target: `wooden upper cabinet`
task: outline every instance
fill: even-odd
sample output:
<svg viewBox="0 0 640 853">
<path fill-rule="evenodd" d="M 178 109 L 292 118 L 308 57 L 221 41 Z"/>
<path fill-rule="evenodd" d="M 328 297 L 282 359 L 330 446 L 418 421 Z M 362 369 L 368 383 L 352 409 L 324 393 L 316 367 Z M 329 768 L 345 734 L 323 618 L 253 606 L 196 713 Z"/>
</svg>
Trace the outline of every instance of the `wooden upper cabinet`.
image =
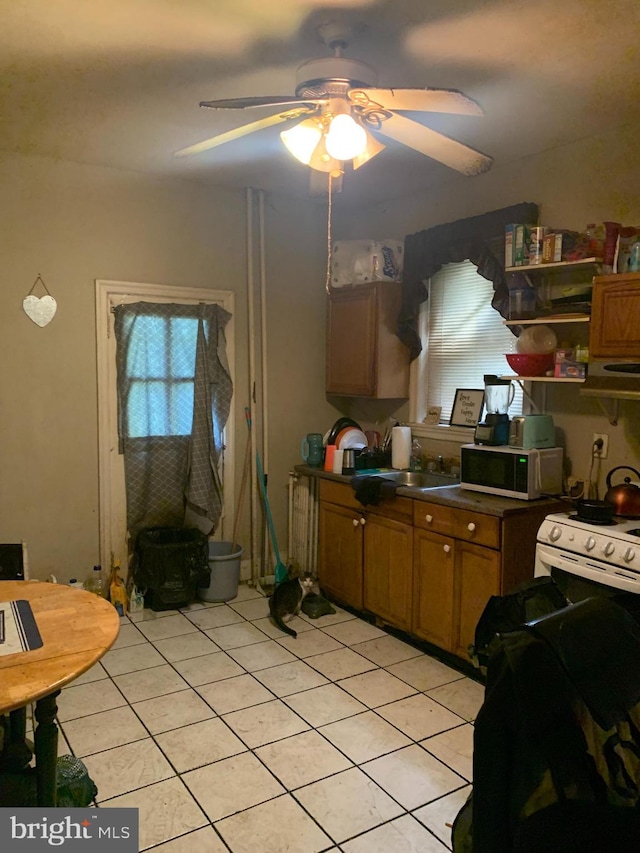
<svg viewBox="0 0 640 853">
<path fill-rule="evenodd" d="M 590 332 L 590 356 L 597 358 L 640 358 L 640 273 L 628 273 L 594 277 L 592 297 L 592 308 Z"/>
<path fill-rule="evenodd" d="M 335 395 L 376 398 L 407 398 L 409 394 L 409 350 L 396 335 L 396 326 L 401 304 L 401 285 L 393 282 L 376 282 L 369 284 L 351 286 L 332 291 L 328 298 L 327 335 L 327 362 L 326 393 Z"/>
</svg>

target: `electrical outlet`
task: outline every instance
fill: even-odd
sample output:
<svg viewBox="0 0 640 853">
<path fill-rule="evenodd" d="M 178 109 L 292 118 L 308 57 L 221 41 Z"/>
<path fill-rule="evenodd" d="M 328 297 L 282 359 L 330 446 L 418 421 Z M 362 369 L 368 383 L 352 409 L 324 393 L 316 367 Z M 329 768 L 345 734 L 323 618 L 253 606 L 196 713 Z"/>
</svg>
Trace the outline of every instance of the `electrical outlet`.
<svg viewBox="0 0 640 853">
<path fill-rule="evenodd" d="M 594 458 L 606 459 L 608 455 L 608 440 L 609 438 L 607 434 L 594 433 L 592 441 L 593 455 Z M 602 445 L 600 449 L 593 446 L 598 440 L 602 440 Z"/>
</svg>

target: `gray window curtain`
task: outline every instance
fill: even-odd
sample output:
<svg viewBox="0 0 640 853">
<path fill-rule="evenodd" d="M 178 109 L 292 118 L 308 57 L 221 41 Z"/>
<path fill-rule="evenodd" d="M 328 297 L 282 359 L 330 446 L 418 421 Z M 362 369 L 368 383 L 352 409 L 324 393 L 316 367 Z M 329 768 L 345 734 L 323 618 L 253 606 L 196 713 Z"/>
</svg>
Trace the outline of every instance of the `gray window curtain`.
<svg viewBox="0 0 640 853">
<path fill-rule="evenodd" d="M 223 507 L 223 490 L 220 475 L 220 457 L 223 447 L 223 433 L 229 414 L 233 389 L 226 352 L 225 327 L 232 316 L 219 305 L 201 303 L 196 305 L 141 302 L 116 306 L 115 323 L 119 433 L 119 450 L 124 456 L 128 533 L 133 543 L 141 529 L 152 527 L 197 527 L 207 533 L 213 532 L 219 523 Z"/>
</svg>

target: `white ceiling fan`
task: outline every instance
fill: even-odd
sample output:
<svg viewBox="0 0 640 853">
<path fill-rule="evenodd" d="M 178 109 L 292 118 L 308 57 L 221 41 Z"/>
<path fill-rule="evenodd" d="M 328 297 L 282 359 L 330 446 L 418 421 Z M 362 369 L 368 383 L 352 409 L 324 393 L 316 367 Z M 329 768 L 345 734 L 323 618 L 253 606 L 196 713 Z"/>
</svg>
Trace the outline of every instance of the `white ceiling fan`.
<svg viewBox="0 0 640 853">
<path fill-rule="evenodd" d="M 281 133 L 282 142 L 295 157 L 315 170 L 340 177 L 348 160 L 356 170 L 385 148 L 378 135 L 399 142 L 465 175 L 476 175 L 488 170 L 493 162 L 491 158 L 443 134 L 424 126 L 401 113 L 414 111 L 476 116 L 484 115 L 480 106 L 457 90 L 421 88 L 377 88 L 376 71 L 365 63 L 345 58 L 342 53 L 348 44 L 350 29 L 341 23 L 330 23 L 319 27 L 320 37 L 333 52 L 333 56 L 309 61 L 298 67 L 295 96 L 262 96 L 204 101 L 199 106 L 219 110 L 242 110 L 260 107 L 276 107 L 277 112 L 178 151 L 175 156 L 186 156 L 200 153 L 274 125 L 303 120 Z"/>
</svg>

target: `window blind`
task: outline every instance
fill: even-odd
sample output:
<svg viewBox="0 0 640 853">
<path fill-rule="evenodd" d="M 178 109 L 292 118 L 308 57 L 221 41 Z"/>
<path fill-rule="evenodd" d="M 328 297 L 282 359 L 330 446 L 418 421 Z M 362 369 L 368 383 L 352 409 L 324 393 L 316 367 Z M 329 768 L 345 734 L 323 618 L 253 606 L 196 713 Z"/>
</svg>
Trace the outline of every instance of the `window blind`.
<svg viewBox="0 0 640 853">
<path fill-rule="evenodd" d="M 448 424 L 452 410 L 456 389 L 484 389 L 484 374 L 504 375 L 511 372 L 504 355 L 515 350 L 515 337 L 503 323 L 500 314 L 490 306 L 494 288 L 491 282 L 478 275 L 474 264 L 467 262 L 445 265 L 430 281 L 426 330 L 426 396 L 427 406 L 442 406 L 440 422 Z M 509 415 L 522 414 L 522 388 L 515 382 L 515 397 L 509 409 Z"/>
</svg>

